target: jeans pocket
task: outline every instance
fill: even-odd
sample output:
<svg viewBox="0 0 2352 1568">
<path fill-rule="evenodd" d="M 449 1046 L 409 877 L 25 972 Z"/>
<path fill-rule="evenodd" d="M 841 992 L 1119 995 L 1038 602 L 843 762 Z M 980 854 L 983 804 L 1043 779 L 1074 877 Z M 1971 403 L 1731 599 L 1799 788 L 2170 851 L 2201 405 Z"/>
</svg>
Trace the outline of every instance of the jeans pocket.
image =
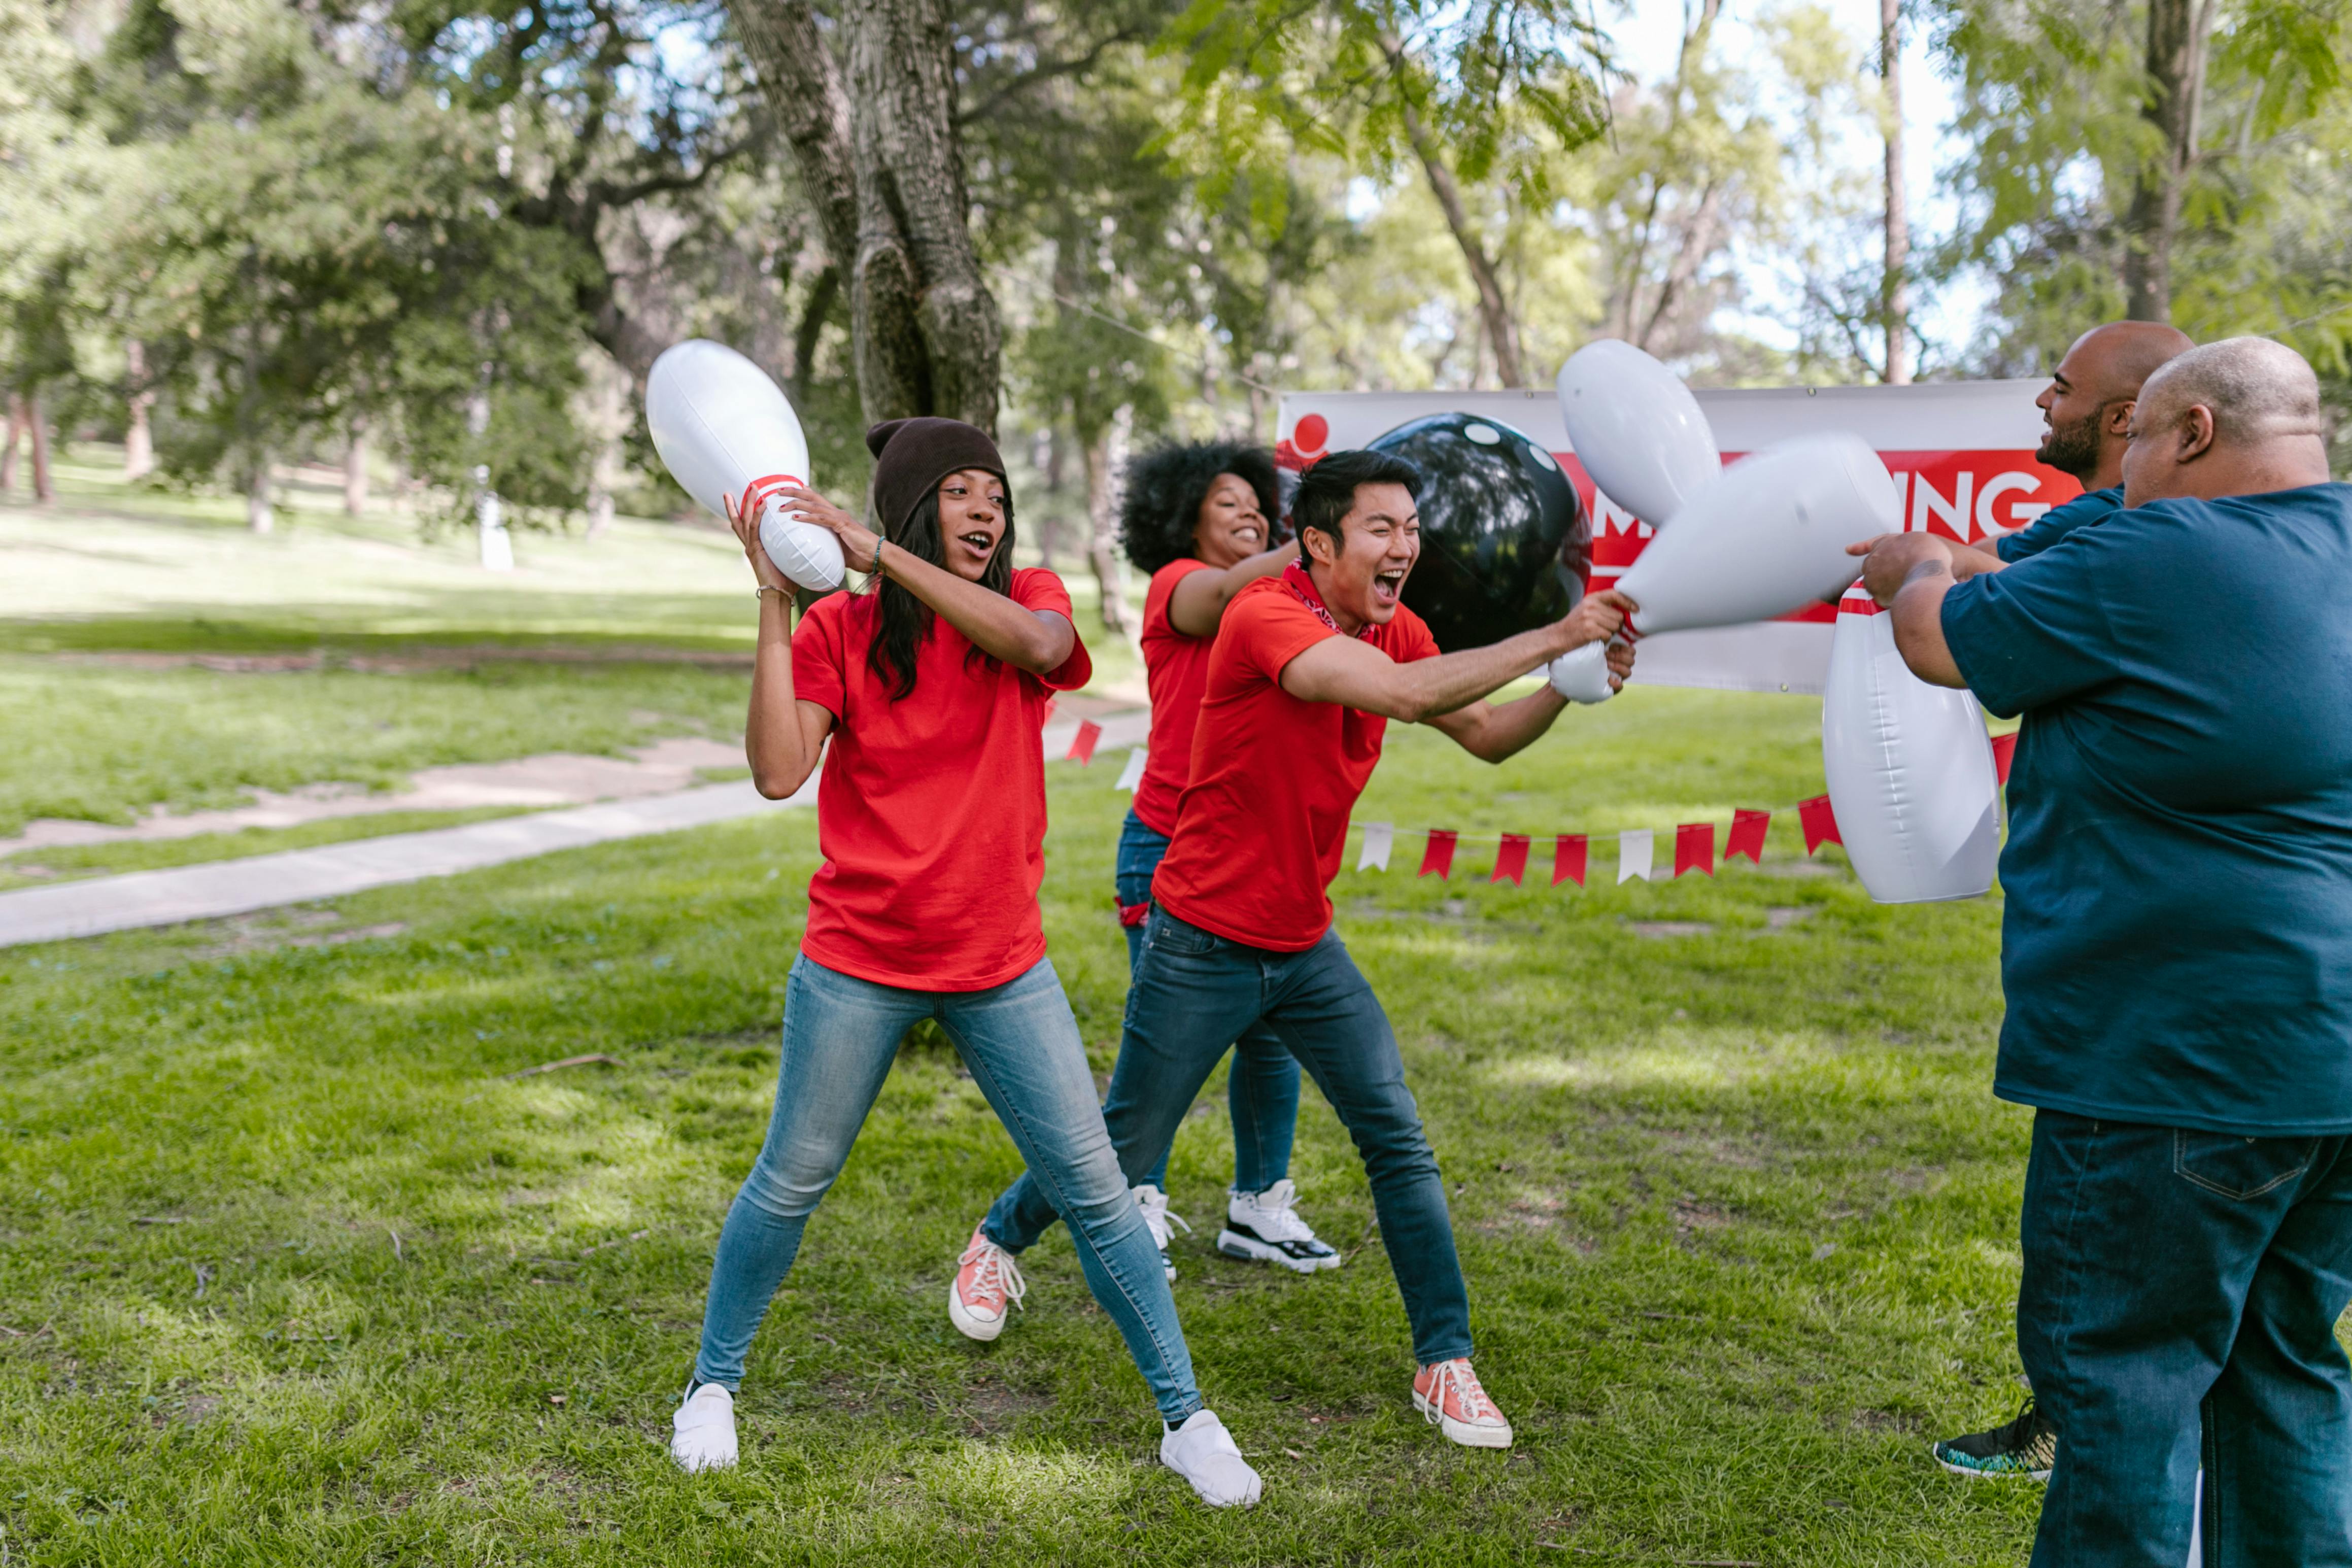
<svg viewBox="0 0 2352 1568">
<path fill-rule="evenodd" d="M 1155 909 L 1149 919 L 1145 940 L 1148 946 L 1171 953 L 1189 956 L 1205 954 L 1213 951 L 1218 939 L 1212 933 L 1169 916 L 1164 910 Z"/>
<path fill-rule="evenodd" d="M 2231 1201 L 2242 1201 L 2266 1194 L 2305 1174 L 2316 1155 L 2317 1139 L 2254 1138 L 2232 1134 L 2175 1130 L 2173 1164 L 2175 1173 L 2200 1187 Z"/>
</svg>

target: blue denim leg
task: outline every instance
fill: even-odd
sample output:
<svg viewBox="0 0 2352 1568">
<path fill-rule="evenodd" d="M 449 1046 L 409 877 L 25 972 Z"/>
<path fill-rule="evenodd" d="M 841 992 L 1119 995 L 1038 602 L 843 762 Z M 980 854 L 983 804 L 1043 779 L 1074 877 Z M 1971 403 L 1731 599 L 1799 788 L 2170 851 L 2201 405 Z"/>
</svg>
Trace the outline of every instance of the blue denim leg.
<svg viewBox="0 0 2352 1568">
<path fill-rule="evenodd" d="M 2200 1458 L 2206 1468 L 2205 1557 L 2213 1568 L 2352 1563 L 2352 1375 L 2333 1329 L 2352 1291 L 2352 1167 L 2343 1139 L 2244 1137 L 2098 1121 L 2045 1110 L 2037 1113 L 2021 1230 L 2025 1267 L 2019 1303 L 2019 1344 L 2028 1377 L 2060 1433 L 2059 1451 L 2034 1547 L 2037 1568 L 2175 1567 L 2187 1557 Z"/>
<path fill-rule="evenodd" d="M 1454 1239 L 1443 1178 L 1403 1075 L 1401 1055 L 1386 1014 L 1335 931 L 1328 931 L 1314 948 L 1297 954 L 1267 954 L 1265 1023 L 1306 1068 L 1347 1128 L 1365 1163 L 1382 1238 L 1412 1326 L 1416 1359 L 1422 1365 L 1474 1353 L 1465 1288 Z"/>
<path fill-rule="evenodd" d="M 1224 943 L 1155 908 L 1145 929 L 1142 953 L 1128 994 L 1121 1048 L 1103 1106 L 1103 1115 L 1128 1181 L 1139 1184 L 1148 1172 L 1163 1165 L 1175 1132 L 1208 1076 L 1239 1033 L 1257 1022 L 1262 987 L 1253 951 Z M 990 1238 L 1015 1253 L 1031 1246 L 1055 1219 L 1055 1208 L 1032 1173 L 1026 1173 L 999 1197 L 982 1226 Z M 1176 931 L 1186 951 L 1172 952 L 1165 938 Z"/>
<path fill-rule="evenodd" d="M 927 994 L 879 985 L 827 969 L 803 957 L 795 959 L 788 982 L 777 1092 L 770 1127 L 761 1151 L 729 1211 L 715 1257 L 695 1378 L 737 1389 L 756 1330 L 796 1255 L 806 1221 L 835 1181 L 879 1090 L 906 1030 L 931 1010 Z"/>
<path fill-rule="evenodd" d="M 1187 1349 L 1156 1247 L 1132 1198 L 1096 1100 L 1093 1079 L 1075 1018 L 1050 961 L 1042 961 L 1021 978 L 991 991 L 940 995 L 939 1017 L 1027 1164 L 1025 1177 L 1069 1224 L 1091 1292 L 1121 1331 L 1164 1419 L 1179 1424 L 1202 1408 Z"/>
<path fill-rule="evenodd" d="M 1234 1143 L 1234 1190 L 1257 1193 L 1287 1177 L 1296 1129 L 1301 1077 L 1297 1062 L 1276 1037 L 1255 1026 L 1238 1037 L 1228 1081 L 1228 1102 Z M 1118 904 L 1129 908 L 1149 901 L 1152 877 L 1171 841 L 1146 825 L 1130 809 L 1123 823 L 1116 858 L 1115 885 Z M 1131 978 L 1141 955 L 1143 927 L 1128 925 L 1123 929 L 1129 948 Z M 1167 1158 L 1164 1154 L 1139 1181 L 1167 1190 Z"/>
</svg>

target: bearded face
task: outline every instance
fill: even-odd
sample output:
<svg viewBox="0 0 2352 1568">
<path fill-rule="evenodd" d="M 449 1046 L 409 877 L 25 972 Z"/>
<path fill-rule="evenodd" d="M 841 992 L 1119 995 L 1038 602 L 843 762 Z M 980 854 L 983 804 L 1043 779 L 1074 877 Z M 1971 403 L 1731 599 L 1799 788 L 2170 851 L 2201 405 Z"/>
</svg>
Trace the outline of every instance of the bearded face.
<svg viewBox="0 0 2352 1568">
<path fill-rule="evenodd" d="M 2101 426 L 2105 410 L 2102 405 L 2079 421 L 2063 425 L 2052 423 L 2035 453 L 2037 459 L 2053 468 L 2084 481 L 2097 468 L 2101 451 Z"/>
</svg>

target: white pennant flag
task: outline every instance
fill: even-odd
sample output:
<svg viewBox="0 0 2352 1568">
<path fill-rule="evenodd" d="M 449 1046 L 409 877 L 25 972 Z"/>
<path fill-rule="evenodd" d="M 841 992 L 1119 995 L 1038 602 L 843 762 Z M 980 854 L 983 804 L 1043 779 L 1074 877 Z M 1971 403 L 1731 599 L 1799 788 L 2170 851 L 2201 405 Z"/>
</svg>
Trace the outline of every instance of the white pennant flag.
<svg viewBox="0 0 2352 1568">
<path fill-rule="evenodd" d="M 1620 836 L 1619 868 L 1617 880 L 1620 884 L 1633 879 L 1649 879 L 1653 876 L 1654 858 L 1654 834 L 1651 829 L 1624 830 Z"/>
<path fill-rule="evenodd" d="M 1138 787 L 1146 767 L 1147 752 L 1145 747 L 1138 746 L 1130 750 L 1126 763 L 1115 784 L 1115 790 L 1131 792 Z"/>
<path fill-rule="evenodd" d="M 1360 871 L 1369 869 L 1387 870 L 1393 840 L 1393 826 L 1384 822 L 1365 823 L 1361 851 L 1356 868 Z"/>
</svg>

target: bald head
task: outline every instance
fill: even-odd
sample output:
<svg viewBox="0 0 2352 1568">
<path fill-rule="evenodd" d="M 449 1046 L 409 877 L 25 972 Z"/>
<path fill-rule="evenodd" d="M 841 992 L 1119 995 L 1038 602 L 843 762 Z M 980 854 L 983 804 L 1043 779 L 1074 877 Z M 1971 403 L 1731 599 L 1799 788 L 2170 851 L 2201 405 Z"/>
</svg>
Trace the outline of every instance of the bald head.
<svg viewBox="0 0 2352 1568">
<path fill-rule="evenodd" d="M 2132 405 L 2150 374 L 2194 345 L 2189 336 L 2164 323 L 2119 321 L 2093 329 L 2077 339 L 2053 374 L 2051 384 L 2036 401 L 2044 412 L 2047 429 L 2036 458 L 2078 479 L 2088 490 L 2118 485 Z"/>
<path fill-rule="evenodd" d="M 2148 378 L 2136 405 L 2124 467 L 2127 506 L 2181 496 L 2206 499 L 2263 493 L 2324 482 L 2328 479 L 2318 383 L 2313 369 L 2298 352 L 2270 339 L 2242 336 L 2197 348 L 2175 357 Z"/>
</svg>

